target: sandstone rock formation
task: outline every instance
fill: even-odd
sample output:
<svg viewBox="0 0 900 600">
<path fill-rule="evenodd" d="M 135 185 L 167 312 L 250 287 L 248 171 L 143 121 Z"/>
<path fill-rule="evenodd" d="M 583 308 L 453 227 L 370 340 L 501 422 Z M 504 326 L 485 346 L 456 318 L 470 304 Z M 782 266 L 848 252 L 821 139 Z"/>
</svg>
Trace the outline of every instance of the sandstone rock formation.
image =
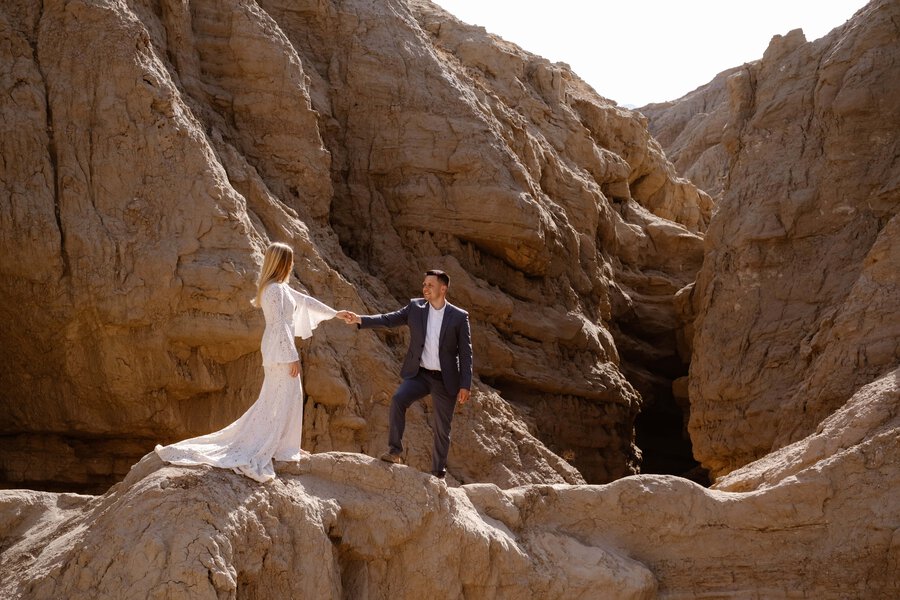
<svg viewBox="0 0 900 600">
<path fill-rule="evenodd" d="M 16 0 L 0 6 L 0 283 L 0 468 L 5 484 L 100 491 L 127 474 L 103 496 L 17 490 L 0 492 L 0 598 L 242 597 L 261 598 L 570 598 L 741 597 L 894 598 L 900 596 L 900 379 L 898 125 L 896 2 L 877 0 L 822 40 L 806 44 L 799 32 L 776 38 L 762 60 L 727 72 L 680 103 L 643 109 L 680 169 L 722 200 L 713 218 L 710 197 L 676 174 L 640 116 L 601 98 L 568 70 L 466 25 L 425 1 L 49 0 L 39 4 Z M 277 479 L 264 485 L 219 469 L 166 467 L 151 453 L 132 466 L 153 444 L 222 426 L 252 402 L 258 389 L 260 317 L 247 303 L 263 245 L 272 238 L 288 241 L 298 251 L 294 283 L 332 304 L 361 311 L 388 311 L 416 291 L 422 269 L 443 266 L 453 277 L 451 297 L 473 315 L 479 392 L 456 418 L 447 485 L 417 471 L 429 462 L 428 405 L 410 415 L 408 469 L 370 459 L 385 443 L 387 401 L 396 381 L 404 332 L 360 332 L 329 322 L 302 349 L 307 394 L 304 447 L 319 452 L 297 463 L 279 463 Z M 694 452 L 718 479 L 710 490 L 678 477 L 641 475 L 593 486 L 636 471 L 643 449 L 649 463 L 683 464 L 633 432 L 639 410 L 647 432 L 688 407 Z"/>
<path fill-rule="evenodd" d="M 215 429 L 237 417 L 256 397 L 261 375 L 257 350 L 262 320 L 248 304 L 262 249 L 269 239 L 292 243 L 298 257 L 294 283 L 332 305 L 367 312 L 390 310 L 417 293 L 424 268 L 443 267 L 453 278 L 451 298 L 472 313 L 480 393 L 458 418 L 450 471 L 462 481 L 490 481 L 504 486 L 538 482 L 604 482 L 637 471 L 641 455 L 634 443 L 634 420 L 644 402 L 665 401 L 673 379 L 685 373 L 676 353 L 673 294 L 696 277 L 711 199 L 675 174 L 640 116 L 600 97 L 568 70 L 463 24 L 427 2 L 178 0 L 13 0 L 0 6 L 0 195 L 0 389 L 0 468 L 5 485 L 102 491 L 153 445 Z M 302 350 L 307 376 L 306 449 L 381 452 L 386 438 L 386 404 L 395 385 L 404 333 L 363 333 L 329 323 Z M 430 446 L 426 407 L 412 414 L 410 463 L 425 466 Z"/>
<path fill-rule="evenodd" d="M 489 483 L 454 488 L 407 467 L 389 465 L 362 455 L 322 453 L 296 463 L 278 463 L 279 478 L 263 486 L 222 469 L 165 467 L 152 452 L 135 466 L 127 478 L 101 497 L 26 491 L 0 491 L 0 593 L 3 597 L 50 598 L 188 597 L 193 598 L 428 598 L 598 598 L 659 598 L 742 597 L 892 598 L 900 594 L 900 507 L 895 492 L 900 483 L 900 373 L 898 369 L 857 393 L 818 433 L 720 483 L 720 490 L 710 490 L 675 476 L 635 475 L 604 486 L 533 485 L 503 490 Z"/>
<path fill-rule="evenodd" d="M 704 263 L 694 288 L 685 291 L 679 304 L 683 314 L 696 316 L 689 384 L 691 436 L 695 455 L 716 477 L 814 433 L 850 394 L 900 365 L 900 216 L 900 83 L 896 66 L 900 51 L 900 3 L 886 0 L 874 0 L 846 23 L 818 41 L 806 42 L 801 31 L 775 37 L 761 60 L 721 74 L 708 85 L 669 105 L 644 107 L 654 130 L 682 170 L 722 199 L 707 233 Z"/>
</svg>

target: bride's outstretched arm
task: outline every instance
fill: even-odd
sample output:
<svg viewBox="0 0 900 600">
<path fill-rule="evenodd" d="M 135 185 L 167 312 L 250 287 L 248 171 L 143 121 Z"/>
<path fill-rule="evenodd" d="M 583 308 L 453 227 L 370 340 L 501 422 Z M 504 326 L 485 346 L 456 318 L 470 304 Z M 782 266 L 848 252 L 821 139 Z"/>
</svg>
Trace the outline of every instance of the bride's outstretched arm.
<svg viewBox="0 0 900 600">
<path fill-rule="evenodd" d="M 322 322 L 340 316 L 340 312 L 321 302 L 315 298 L 297 291 L 291 288 L 287 288 L 297 304 L 293 317 L 295 334 L 303 339 L 307 339 L 312 335 L 312 331 Z"/>
</svg>

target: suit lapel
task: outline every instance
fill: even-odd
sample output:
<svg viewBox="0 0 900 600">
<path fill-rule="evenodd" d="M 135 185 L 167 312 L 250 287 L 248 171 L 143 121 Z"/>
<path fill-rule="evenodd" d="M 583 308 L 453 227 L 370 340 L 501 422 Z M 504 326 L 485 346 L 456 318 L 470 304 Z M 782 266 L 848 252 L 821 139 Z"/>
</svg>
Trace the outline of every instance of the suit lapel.
<svg viewBox="0 0 900 600">
<path fill-rule="evenodd" d="M 444 313 L 441 325 L 439 337 L 439 347 L 443 340 L 445 332 L 452 314 L 451 306 L 448 301 L 445 306 Z"/>
<path fill-rule="evenodd" d="M 428 316 L 429 310 L 429 305 L 426 300 L 424 307 L 420 308 L 420 317 L 423 334 L 423 341 L 424 337 L 427 333 Z"/>
</svg>

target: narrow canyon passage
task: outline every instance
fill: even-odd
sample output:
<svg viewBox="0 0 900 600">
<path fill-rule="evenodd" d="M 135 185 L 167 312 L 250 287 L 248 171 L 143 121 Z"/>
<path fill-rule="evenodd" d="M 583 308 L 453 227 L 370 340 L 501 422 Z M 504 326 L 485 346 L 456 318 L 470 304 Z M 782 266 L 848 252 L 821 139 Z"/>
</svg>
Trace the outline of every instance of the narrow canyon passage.
<svg viewBox="0 0 900 600">
<path fill-rule="evenodd" d="M 640 472 L 644 474 L 666 474 L 684 477 L 703 485 L 710 485 L 708 473 L 693 456 L 692 444 L 687 428 L 690 406 L 687 390 L 687 377 L 692 356 L 692 329 L 694 317 L 690 303 L 694 286 L 682 277 L 665 277 L 658 273 L 621 273 L 620 278 L 624 283 L 619 289 L 621 293 L 613 307 L 614 321 L 610 330 L 619 352 L 621 370 L 628 381 L 641 395 L 641 407 L 634 421 L 635 443 L 640 450 L 641 458 Z"/>
</svg>

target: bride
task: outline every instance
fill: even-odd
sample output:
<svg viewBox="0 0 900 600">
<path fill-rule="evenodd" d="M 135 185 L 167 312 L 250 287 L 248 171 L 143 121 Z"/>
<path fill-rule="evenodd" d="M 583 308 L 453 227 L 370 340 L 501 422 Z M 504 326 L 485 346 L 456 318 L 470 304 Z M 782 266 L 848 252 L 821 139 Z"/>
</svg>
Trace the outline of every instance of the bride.
<svg viewBox="0 0 900 600">
<path fill-rule="evenodd" d="M 294 290 L 286 283 L 293 269 L 293 250 L 285 244 L 273 243 L 267 249 L 257 284 L 257 292 L 252 304 L 262 308 L 266 324 L 261 344 L 264 373 L 264 380 L 258 399 L 240 418 L 220 431 L 189 439 L 166 446 L 157 445 L 155 451 L 165 462 L 181 465 L 205 464 L 230 469 L 263 483 L 274 478 L 273 458 L 280 461 L 297 460 L 305 453 L 301 448 L 303 405 L 300 361 L 294 342 L 294 335 L 307 339 L 320 322 L 337 317 L 347 320 L 349 312 L 336 311 L 315 299 Z"/>
</svg>

